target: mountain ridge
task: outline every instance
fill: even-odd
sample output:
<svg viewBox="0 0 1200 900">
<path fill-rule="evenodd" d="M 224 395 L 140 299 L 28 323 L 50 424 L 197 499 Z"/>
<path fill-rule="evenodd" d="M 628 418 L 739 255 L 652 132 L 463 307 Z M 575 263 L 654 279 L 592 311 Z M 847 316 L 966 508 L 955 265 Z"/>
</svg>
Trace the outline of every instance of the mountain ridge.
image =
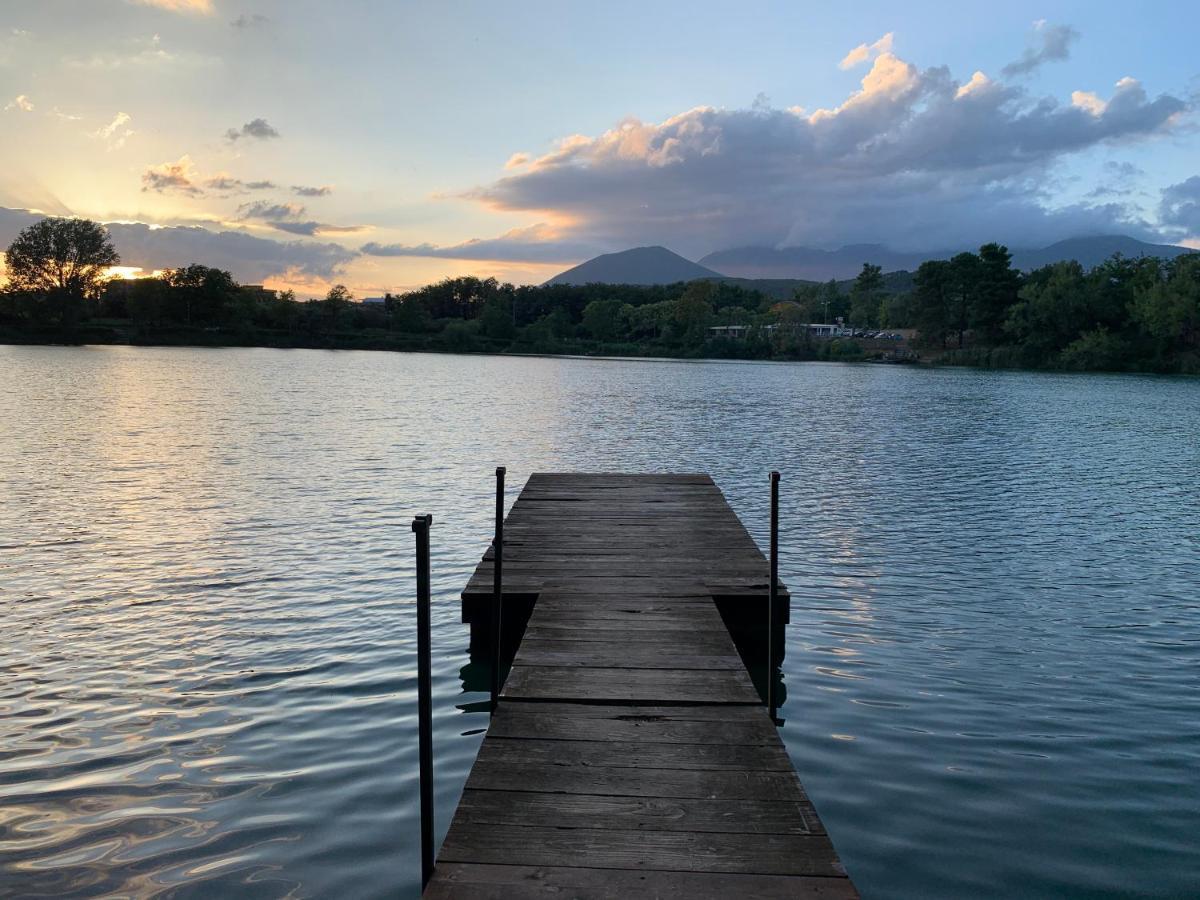
<svg viewBox="0 0 1200 900">
<path fill-rule="evenodd" d="M 773 248 L 757 246 L 733 248 L 708 254 L 699 261 L 702 266 L 713 268 L 731 277 L 754 278 L 797 278 L 820 280 L 853 278 L 866 262 L 881 266 L 886 271 L 914 271 L 924 260 L 947 259 L 967 248 L 913 253 L 892 250 L 880 244 L 855 244 L 828 251 L 804 247 Z M 1155 256 L 1169 258 L 1195 251 L 1178 245 L 1148 243 L 1126 235 L 1113 234 L 1067 238 L 1044 247 L 1012 248 L 1013 267 L 1023 271 L 1029 271 L 1054 262 L 1073 259 L 1089 270 L 1119 252 L 1128 257 Z"/>
<path fill-rule="evenodd" d="M 545 282 L 545 285 L 601 283 L 644 285 L 668 284 L 705 278 L 723 278 L 723 274 L 687 259 L 660 245 L 653 245 L 600 255 L 562 272 Z"/>
<path fill-rule="evenodd" d="M 947 259 L 962 251 L 953 249 L 915 253 L 893 250 L 881 244 L 853 244 L 830 250 L 802 247 L 776 248 L 752 245 L 713 252 L 694 262 L 660 245 L 638 247 L 598 256 L 570 268 L 546 281 L 546 285 L 600 283 L 642 285 L 662 285 L 704 278 L 743 281 L 842 281 L 855 277 L 865 262 L 881 266 L 885 273 L 911 272 L 928 259 Z M 1054 262 L 1073 259 L 1089 270 L 1119 252 L 1126 257 L 1157 256 L 1169 259 L 1195 250 L 1177 245 L 1148 243 L 1123 234 L 1071 237 L 1040 248 L 1018 248 L 1012 250 L 1014 268 L 1029 271 Z"/>
</svg>

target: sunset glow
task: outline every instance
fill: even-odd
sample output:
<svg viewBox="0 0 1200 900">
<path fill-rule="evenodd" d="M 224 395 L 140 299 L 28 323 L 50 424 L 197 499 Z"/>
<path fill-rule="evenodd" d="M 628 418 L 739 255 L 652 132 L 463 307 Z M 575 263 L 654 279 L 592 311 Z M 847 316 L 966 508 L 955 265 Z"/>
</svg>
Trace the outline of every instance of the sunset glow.
<svg viewBox="0 0 1200 900">
<path fill-rule="evenodd" d="M 349 20 L 322 6 L 303 16 L 254 0 L 100 0 L 74 7 L 69 25 L 54 2 L 11 4 L 0 46 L 4 141 L 0 148 L 0 238 L 9 239 L 33 211 L 112 222 L 124 272 L 150 272 L 200 261 L 227 268 L 240 280 L 318 294 L 340 280 L 365 297 L 466 273 L 535 283 L 595 254 L 660 243 L 692 259 L 729 247 L 885 243 L 916 251 L 985 239 L 1042 245 L 1082 233 L 1124 233 L 1146 240 L 1194 245 L 1200 235 L 1193 96 L 1172 33 L 1136 41 L 1139 25 L 1099 8 L 1083 23 L 1055 21 L 1032 8 L 1010 8 L 988 34 L 955 28 L 932 5 L 882 17 L 847 17 L 775 3 L 763 23 L 730 22 L 730 53 L 754 65 L 725 65 L 721 80 L 690 50 L 708 38 L 704 20 L 638 7 L 647 41 L 634 68 L 612 48 L 629 39 L 611 15 L 576 13 L 578 30 L 594 36 L 548 82 L 545 69 L 509 65 L 554 42 L 554 26 L 476 6 L 468 36 L 473 50 L 449 69 L 433 53 L 439 42 L 461 43 L 461 19 L 448 11 L 370 3 Z M 608 75 L 621 88 L 600 99 L 591 87 Z M 1032 127 L 1049 137 L 1033 146 L 1019 136 Z M 504 112 L 511 97 L 523 97 L 521 117 Z M 356 59 L 354 72 L 320 59 Z M 363 89 L 361 71 L 387 87 Z"/>
</svg>

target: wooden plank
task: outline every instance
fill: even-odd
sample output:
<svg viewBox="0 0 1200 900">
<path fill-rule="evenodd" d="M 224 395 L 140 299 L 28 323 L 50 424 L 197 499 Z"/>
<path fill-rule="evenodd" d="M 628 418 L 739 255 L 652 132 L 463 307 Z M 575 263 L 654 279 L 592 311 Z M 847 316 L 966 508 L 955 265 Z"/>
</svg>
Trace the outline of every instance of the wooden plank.
<svg viewBox="0 0 1200 900">
<path fill-rule="evenodd" d="M 697 652 L 691 647 L 681 650 L 676 642 L 650 642 L 635 644 L 623 642 L 591 641 L 533 641 L 526 639 L 522 643 L 514 665 L 659 669 L 743 670 L 743 663 L 732 646 L 707 652 Z"/>
<path fill-rule="evenodd" d="M 814 900 L 855 900 L 859 896 L 847 878 L 701 873 L 649 870 L 636 871 L 580 867 L 576 865 L 567 867 L 446 863 L 439 862 L 435 876 L 424 895 L 431 900 L 544 900 L 548 898 L 579 898 L 589 900 L 626 900 L 630 898 L 651 897 L 661 900 L 728 900 L 732 898 L 757 898 L 761 900 L 792 900 L 799 897 Z"/>
<path fill-rule="evenodd" d="M 634 741 L 596 741 L 544 740 L 525 738 L 498 738 L 483 743 L 476 758 L 483 764 L 502 766 L 517 764 L 537 764 L 549 766 L 731 771 L 763 771 L 792 772 L 791 763 L 781 743 L 745 745 L 703 744 L 669 744 Z"/>
<path fill-rule="evenodd" d="M 558 828 L 599 828 L 621 830 L 682 831 L 751 834 L 823 834 L 823 829 L 811 804 L 806 801 L 784 801 L 680 799 L 476 790 L 465 791 L 459 803 L 457 821 L 476 825 L 553 827 Z"/>
<path fill-rule="evenodd" d="M 465 862 L 528 865 L 569 866 L 583 858 L 596 867 L 704 872 L 820 876 L 842 876 L 845 872 L 832 853 L 827 837 L 816 835 L 737 834 L 601 829 L 561 829 L 549 827 L 490 827 L 455 821 L 447 834 L 439 857 L 449 862 Z"/>
<path fill-rule="evenodd" d="M 624 702 L 761 704 L 761 700 L 747 677 L 727 671 L 675 671 L 659 669 L 572 668 L 537 666 L 514 666 L 508 677 L 501 695 L 508 699 L 537 700 L 573 700 L 579 702 Z"/>
<path fill-rule="evenodd" d="M 621 767 L 549 767 L 539 764 L 512 763 L 504 767 L 475 765 L 471 770 L 466 785 L 468 789 L 522 791 L 536 785 L 539 792 L 675 798 L 742 799 L 770 801 L 790 799 L 799 801 L 806 798 L 795 772 L 644 769 Z"/>
<path fill-rule="evenodd" d="M 488 730 L 489 737 L 536 738 L 545 740 L 630 741 L 697 744 L 708 743 L 728 745 L 772 744 L 780 741 L 776 731 L 760 708 L 735 706 L 686 706 L 664 707 L 541 703 L 534 705 L 515 703 L 502 703 Z"/>
</svg>

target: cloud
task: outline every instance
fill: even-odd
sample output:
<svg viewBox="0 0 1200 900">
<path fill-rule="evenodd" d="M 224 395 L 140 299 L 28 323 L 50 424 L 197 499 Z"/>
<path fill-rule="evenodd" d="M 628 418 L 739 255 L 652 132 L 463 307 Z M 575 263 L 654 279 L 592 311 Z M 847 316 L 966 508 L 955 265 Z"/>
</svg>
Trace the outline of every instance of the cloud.
<svg viewBox="0 0 1200 900">
<path fill-rule="evenodd" d="M 109 151 L 117 150 L 124 146 L 129 137 L 136 133 L 133 129 L 125 127 L 131 120 L 131 116 L 124 112 L 118 112 L 112 121 L 107 125 L 91 133 L 90 136 L 105 143 L 106 147 Z"/>
<path fill-rule="evenodd" d="M 528 213 L 562 225 L 561 240 L 610 249 L 664 242 L 690 255 L 746 244 L 835 246 L 872 240 L 923 251 L 996 238 L 1019 246 L 1055 240 L 1085 231 L 1148 228 L 1137 213 L 1120 205 L 1052 207 L 1054 169 L 1065 157 L 1107 144 L 1141 142 L 1173 130 L 1188 104 L 1172 95 L 1149 97 L 1140 82 L 1122 79 L 1099 111 L 1079 108 L 979 74 L 961 83 L 944 67 L 921 68 L 881 50 L 862 79 L 861 86 L 836 107 L 807 114 L 802 107 L 734 109 L 699 107 L 653 124 L 630 118 L 598 136 L 570 135 L 546 153 L 484 186 L 459 194 L 500 212 Z"/>
<path fill-rule="evenodd" d="M 35 108 L 33 103 L 27 95 L 22 94 L 17 96 L 4 107 L 5 111 L 15 110 L 28 113 L 33 112 Z"/>
<path fill-rule="evenodd" d="M 150 270 L 180 267 L 196 262 L 228 270 L 242 283 L 260 283 L 269 278 L 291 273 L 328 280 L 359 255 L 337 244 L 308 241 L 279 241 L 234 231 L 214 231 L 194 226 L 152 226 L 140 223 L 109 223 L 107 227 L 124 265 Z M 7 246 L 21 229 L 43 218 L 41 214 L 26 210 L 0 207 L 0 246 Z"/>
<path fill-rule="evenodd" d="M 1033 44 L 1026 49 L 1020 58 L 1004 66 L 1001 72 L 1006 77 L 1011 78 L 1030 74 L 1046 62 L 1068 60 L 1070 51 L 1070 45 L 1080 37 L 1079 32 L 1067 25 L 1049 25 L 1043 21 L 1035 23 Z"/>
<path fill-rule="evenodd" d="M 859 45 L 849 52 L 839 64 L 839 68 L 846 70 L 853 68 L 862 63 L 870 61 L 885 53 L 891 53 L 894 39 L 894 33 L 889 32 L 870 45 L 864 43 Z"/>
<path fill-rule="evenodd" d="M 359 225 L 337 225 L 312 221 L 273 221 L 269 223 L 271 227 L 284 232 L 300 235 L 310 236 L 363 233 L 370 230 L 369 226 Z"/>
<path fill-rule="evenodd" d="M 303 205 L 291 203 L 271 203 L 264 200 L 240 205 L 237 210 L 238 218 L 242 220 L 259 220 L 264 222 L 270 227 L 283 232 L 297 235 L 310 236 L 360 233 L 369 230 L 368 226 L 356 225 L 337 225 L 302 219 L 307 210 Z"/>
<path fill-rule="evenodd" d="M 1136 189 L 1136 180 L 1146 175 L 1145 171 L 1139 167 L 1127 161 L 1107 161 L 1102 168 L 1106 182 L 1098 185 L 1085 196 L 1092 198 L 1098 198 L 1127 196 L 1134 193 Z"/>
<path fill-rule="evenodd" d="M 259 27 L 265 25 L 270 21 L 268 17 L 264 15 L 255 13 L 250 15 L 242 14 L 230 23 L 231 27 L 238 29 L 247 29 Z"/>
<path fill-rule="evenodd" d="M 305 213 L 305 206 L 289 203 L 283 203 L 273 204 L 266 201 L 255 201 L 257 202 L 243 204 L 238 207 L 238 217 L 243 220 L 250 219 L 273 220 L 299 217 Z"/>
<path fill-rule="evenodd" d="M 1193 238 L 1200 236 L 1200 176 L 1192 176 L 1184 181 L 1162 189 L 1159 216 L 1164 223 L 1182 232 L 1186 237 Z"/>
<path fill-rule="evenodd" d="M 178 161 L 165 163 L 147 168 L 142 175 L 142 192 L 154 191 L 159 193 L 174 192 L 192 196 L 201 195 L 203 192 L 197 181 L 193 163 L 189 155 L 184 154 Z"/>
<path fill-rule="evenodd" d="M 275 189 L 279 186 L 267 179 L 245 181 L 225 172 L 219 172 L 204 178 L 198 174 L 189 155 L 185 155 L 175 162 L 169 162 L 147 168 L 142 176 L 142 191 L 175 192 L 193 196 L 201 196 L 208 192 L 225 195 Z"/>
<path fill-rule="evenodd" d="M 211 0 L 130 0 L 138 5 L 149 6 L 177 13 L 209 15 L 215 11 Z"/>
<path fill-rule="evenodd" d="M 294 194 L 305 197 L 319 197 L 326 196 L 332 193 L 333 187 L 329 185 L 323 186 L 314 186 L 292 185 L 291 189 Z"/>
<path fill-rule="evenodd" d="M 496 238 L 470 240 L 455 245 L 439 246 L 430 243 L 414 244 L 383 244 L 369 242 L 360 249 L 364 255 L 382 257 L 413 257 L 541 263 L 557 263 L 572 262 L 595 254 L 599 250 L 595 245 L 561 240 L 558 231 L 544 223 L 512 230 Z"/>
<path fill-rule="evenodd" d="M 224 136 L 231 141 L 236 141 L 242 138 L 252 138 L 262 140 L 280 138 L 280 133 L 263 118 L 256 118 L 246 123 L 240 129 L 232 128 L 228 129 Z"/>
<path fill-rule="evenodd" d="M 244 193 L 248 191 L 269 190 L 277 187 L 274 183 L 268 180 L 244 181 L 223 172 L 206 178 L 204 182 L 205 189 L 227 194 L 232 193 Z"/>
</svg>

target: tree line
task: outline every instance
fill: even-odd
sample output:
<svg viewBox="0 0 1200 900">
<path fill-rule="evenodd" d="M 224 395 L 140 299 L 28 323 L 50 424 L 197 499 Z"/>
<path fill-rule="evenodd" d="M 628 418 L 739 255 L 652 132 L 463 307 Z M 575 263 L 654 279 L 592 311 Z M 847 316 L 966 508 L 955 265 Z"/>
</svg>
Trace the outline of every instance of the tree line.
<svg viewBox="0 0 1200 900">
<path fill-rule="evenodd" d="M 790 299 L 781 300 L 744 283 L 704 280 L 657 286 L 595 284 L 516 286 L 492 278 L 458 277 L 363 304 L 340 284 L 319 299 L 299 300 L 292 294 L 239 285 L 229 272 L 197 263 L 166 271 L 157 277 L 115 281 L 106 275 L 120 260 L 104 228 L 93 221 L 48 218 L 25 229 L 6 251 L 8 284 L 0 296 L 0 335 L 9 340 L 69 340 L 353 347 L 493 352 L 582 353 L 776 359 L 860 359 L 872 351 L 858 338 L 816 340 L 806 323 L 843 321 L 850 331 L 909 328 L 924 358 L 953 363 L 1015 367 L 1200 372 L 1200 253 L 1171 260 L 1115 257 L 1088 272 L 1074 262 L 1058 263 L 1024 274 L 1012 268 L 1009 250 L 995 242 L 948 260 L 927 260 L 913 276 L 911 290 L 889 290 L 881 269 L 868 263 L 849 285 L 799 283 Z M 714 325 L 744 326 L 714 334 Z"/>
</svg>

